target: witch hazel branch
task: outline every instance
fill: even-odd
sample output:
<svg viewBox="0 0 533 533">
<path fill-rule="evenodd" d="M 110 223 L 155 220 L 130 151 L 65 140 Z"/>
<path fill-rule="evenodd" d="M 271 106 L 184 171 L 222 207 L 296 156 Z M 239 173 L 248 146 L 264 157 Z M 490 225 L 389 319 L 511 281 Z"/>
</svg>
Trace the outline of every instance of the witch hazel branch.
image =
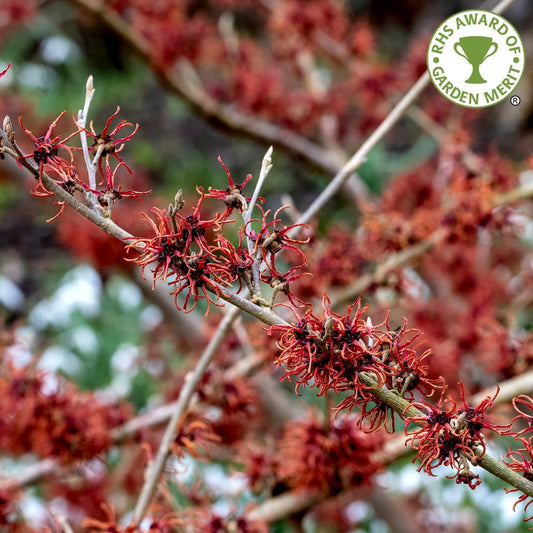
<svg viewBox="0 0 533 533">
<path fill-rule="evenodd" d="M 318 459 L 332 449 L 338 449 L 338 461 L 330 472 L 327 461 L 317 462 L 317 470 L 301 478 L 297 462 L 276 467 L 272 475 L 292 487 L 318 488 L 326 492 L 367 483 L 381 465 L 373 463 L 371 472 L 358 472 L 355 466 L 372 452 L 365 435 L 393 432 L 403 420 L 407 443 L 415 449 L 418 469 L 432 475 L 441 464 L 450 468 L 455 481 L 475 489 L 482 480 L 472 467 L 481 467 L 521 492 L 518 501 L 530 505 L 533 497 L 531 435 L 533 400 L 524 394 L 512 402 L 517 413 L 508 424 L 493 424 L 484 415 L 493 406 L 494 396 L 489 396 L 472 406 L 461 393 L 460 403 L 448 393 L 446 379 L 430 375 L 428 363 L 432 351 L 423 348 L 421 331 L 407 328 L 407 321 L 393 328 L 389 315 L 377 325 L 367 316 L 368 308 L 358 299 L 343 312 L 334 309 L 327 295 L 315 306 L 298 292 L 298 285 L 311 275 L 307 270 L 313 235 L 307 224 L 400 116 L 425 82 L 422 78 L 408 100 L 402 101 L 299 220 L 284 223 L 284 208 L 266 210 L 258 196 L 261 183 L 271 169 L 271 149 L 265 157 L 255 192 L 249 198 L 244 188 L 253 179 L 250 174 L 238 184 L 220 158 L 229 183 L 226 189 L 198 186 L 194 204 L 179 191 L 166 209 L 154 207 L 144 218 L 149 236 L 133 236 L 112 221 L 112 206 L 121 199 L 141 199 L 148 192 L 124 189 L 117 183 L 133 173 L 122 155 L 139 127 L 118 118 L 119 109 L 108 118 L 100 131 L 86 127 L 90 99 L 95 89 L 89 79 L 84 109 L 73 122 L 73 132 L 63 138 L 54 132 L 65 116 L 63 111 L 42 135 L 34 134 L 20 118 L 20 128 L 35 146 L 29 152 L 20 148 L 17 131 L 8 117 L 4 120 L 1 150 L 33 175 L 36 181 L 32 195 L 53 200 L 60 210 L 50 221 L 57 219 L 69 206 L 124 243 L 126 260 L 153 274 L 153 285 L 165 283 L 177 309 L 190 314 L 200 308 L 207 315 L 229 303 L 268 326 L 268 335 L 276 341 L 278 353 L 274 363 L 284 371 L 283 378 L 295 383 L 295 392 L 311 387 L 319 395 L 339 400 L 327 428 L 318 423 L 300 424 L 285 435 L 283 445 L 292 450 L 302 449 L 302 462 L 310 452 Z M 139 527 L 154 498 L 169 454 L 180 443 L 193 442 L 183 437 L 187 409 L 219 345 L 235 317 L 235 309 L 227 315 L 193 375 L 160 445 L 158 467 L 148 471 L 129 531 Z M 494 205 L 522 197 L 474 181 L 454 191 L 457 202 L 470 206 L 469 218 L 440 219 L 445 239 L 468 239 L 470 225 L 486 225 L 494 215 Z M 486 442 L 488 432 L 514 437 L 519 448 L 510 450 L 503 462 L 488 456 Z M 107 522 L 88 518 L 86 525 L 100 532 L 117 525 L 111 510 Z M 153 526 L 155 531 L 190 520 L 177 514 Z M 189 422 L 189 431 L 211 439 L 205 422 Z M 196 522 L 204 524 L 215 518 L 204 514 Z M 78 151 L 82 151 L 85 167 L 76 161 Z M 79 134 L 82 147 L 71 146 Z M 361 452 L 351 454 L 348 443 Z"/>
</svg>

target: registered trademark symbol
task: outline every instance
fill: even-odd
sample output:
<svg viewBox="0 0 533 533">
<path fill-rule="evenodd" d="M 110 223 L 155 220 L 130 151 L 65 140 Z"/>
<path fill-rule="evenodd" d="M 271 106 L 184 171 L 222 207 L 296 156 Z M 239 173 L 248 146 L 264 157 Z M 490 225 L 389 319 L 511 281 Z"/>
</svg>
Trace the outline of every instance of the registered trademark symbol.
<svg viewBox="0 0 533 533">
<path fill-rule="evenodd" d="M 519 96 L 515 95 L 514 95 L 510 98 L 510 102 L 513 106 L 517 106 L 520 104 L 521 100 Z"/>
</svg>

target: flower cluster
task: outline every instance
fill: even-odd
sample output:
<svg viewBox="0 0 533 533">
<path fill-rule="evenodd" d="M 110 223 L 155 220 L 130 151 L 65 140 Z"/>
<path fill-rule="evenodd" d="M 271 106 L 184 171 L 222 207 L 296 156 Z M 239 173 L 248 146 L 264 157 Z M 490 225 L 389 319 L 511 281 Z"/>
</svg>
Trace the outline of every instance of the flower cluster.
<svg viewBox="0 0 533 533">
<path fill-rule="evenodd" d="M 192 410 L 184 415 L 183 419 L 179 422 L 179 429 L 173 444 L 172 449 L 173 453 L 179 457 L 182 457 L 186 451 L 195 458 L 200 458 L 203 449 L 214 443 L 218 443 L 220 439 L 216 433 L 212 430 L 210 421 Z"/>
<path fill-rule="evenodd" d="M 0 387 L 0 395 L 2 399 L 0 406 L 0 449 L 18 454 L 32 452 L 43 458 L 54 457 L 65 463 L 93 458 L 108 449 L 111 444 L 110 430 L 126 420 L 130 412 L 126 405 L 106 405 L 96 400 L 93 394 L 81 393 L 71 390 L 64 392 L 44 392 L 45 376 L 27 368 L 16 368 L 9 362 L 3 361 L 1 366 Z"/>
<path fill-rule="evenodd" d="M 43 172 L 49 173 L 54 181 L 70 194 L 74 194 L 78 187 L 77 171 L 74 165 L 73 153 L 73 149 L 66 144 L 68 140 L 75 136 L 80 131 L 76 131 L 63 139 L 58 135 L 52 137 L 53 130 L 65 113 L 65 110 L 53 121 L 44 135 L 37 137 L 23 125 L 21 117 L 19 118 L 19 122 L 22 129 L 33 141 L 36 149 L 25 155 L 20 156 L 18 163 L 25 159 L 33 159 L 38 168 L 38 184 L 32 192 L 35 196 L 42 197 L 53 196 L 53 192 L 46 188 L 42 180 Z M 64 202 L 54 202 L 61 207 L 57 215 L 49 220 L 49 222 L 55 219 L 63 212 L 64 206 Z M 65 157 L 58 152 L 61 148 L 65 153 Z"/>
<path fill-rule="evenodd" d="M 159 278 L 171 286 L 177 308 L 189 312 L 196 308 L 199 300 L 206 300 L 208 314 L 211 304 L 220 306 L 216 299 L 224 295 L 237 282 L 239 286 L 238 293 L 244 284 L 253 295 L 260 288 L 256 285 L 260 281 L 268 283 L 274 288 L 274 298 L 276 293 L 283 293 L 294 303 L 294 299 L 289 284 L 303 274 L 297 272 L 305 266 L 305 256 L 297 246 L 307 242 L 293 237 L 290 233 L 303 225 L 299 224 L 280 227 L 279 209 L 269 222 L 270 211 L 263 211 L 261 220 L 251 219 L 244 227 L 239 229 L 239 242 L 235 247 L 223 233 L 224 226 L 234 223 L 229 217 L 235 209 L 242 212 L 246 210 L 249 199 L 242 195 L 241 190 L 249 180 L 250 176 L 240 185 L 235 184 L 228 169 L 220 160 L 228 176 L 229 184 L 226 190 L 209 189 L 208 193 L 198 187 L 199 198 L 191 213 L 184 216 L 180 212 L 185 203 L 180 189 L 167 210 L 152 208 L 156 220 L 142 214 L 156 237 L 134 238 L 127 247 L 141 252 L 131 260 L 141 267 L 142 276 L 146 277 L 146 268 L 151 267 L 154 285 Z M 303 259 L 301 263 L 285 272 L 280 271 L 276 263 L 276 256 L 282 249 L 294 253 Z M 203 201 L 210 198 L 220 200 L 224 203 L 225 209 L 208 219 L 204 214 Z M 253 230 L 251 226 L 259 221 L 259 231 Z M 253 269 L 254 263 L 259 276 L 254 280 Z M 182 304 L 178 299 L 180 294 L 184 299 Z M 244 243 L 245 238 L 249 246 Z"/>
<path fill-rule="evenodd" d="M 199 399 L 204 406 L 208 406 L 215 416 L 211 424 L 215 433 L 219 436 L 224 444 L 228 445 L 241 440 L 247 433 L 251 433 L 256 430 L 262 418 L 261 413 L 260 398 L 253 386 L 246 380 L 241 377 L 228 378 L 224 373 L 215 368 L 210 368 L 203 377 L 197 392 Z"/>
<path fill-rule="evenodd" d="M 446 243 L 474 243 L 481 228 L 491 227 L 497 230 L 509 225 L 511 212 L 496 209 L 496 195 L 509 190 L 517 181 L 515 171 L 497 154 L 489 153 L 482 162 L 470 163 L 471 171 L 461 159 L 465 146 L 461 136 L 469 136 L 468 132 L 464 130 L 457 133 L 442 150 L 438 157 L 397 176 L 382 196 L 380 208 L 366 214 L 362 222 L 364 229 L 362 236 L 369 249 L 400 250 L 424 240 L 439 229 L 445 231 Z M 447 170 L 441 181 L 435 178 L 443 167 Z"/>
<path fill-rule="evenodd" d="M 115 184 L 117 172 L 123 167 L 131 174 L 131 170 L 118 154 L 124 147 L 126 142 L 132 139 L 138 129 L 138 125 L 127 135 L 117 139 L 118 132 L 125 127 L 133 125 L 123 120 L 109 133 L 109 129 L 112 121 L 119 114 L 119 107 L 116 111 L 108 118 L 102 131 L 96 135 L 91 122 L 91 130 L 79 127 L 65 138 L 52 134 L 61 119 L 65 114 L 65 110 L 52 122 L 44 135 L 38 137 L 25 127 L 20 117 L 19 122 L 23 130 L 32 140 L 35 146 L 33 151 L 19 157 L 18 162 L 20 166 L 24 160 L 31 159 L 37 166 L 37 174 L 38 184 L 32 192 L 35 196 L 44 197 L 53 196 L 53 192 L 49 190 L 43 182 L 43 172 L 72 196 L 77 191 L 83 194 L 91 193 L 95 195 L 99 204 L 104 208 L 106 213 L 110 213 L 112 204 L 117 200 L 128 197 L 139 198 L 150 191 L 143 192 L 131 190 L 122 190 L 121 186 Z M 98 166 L 101 182 L 106 187 L 101 190 L 93 190 L 81 177 L 73 153 L 83 149 L 66 144 L 82 131 L 93 137 L 94 143 L 89 150 L 94 158 L 90 164 Z M 54 202 L 61 207 L 57 215 L 48 221 L 53 220 L 63 213 L 64 202 Z M 117 165 L 112 169 L 110 162 L 111 157 L 117 160 Z"/>
<path fill-rule="evenodd" d="M 353 415 L 343 415 L 327 424 L 320 423 L 313 418 L 288 424 L 279 443 L 279 461 L 277 465 L 277 475 L 285 484 L 298 490 L 308 489 L 317 489 L 333 494 L 343 489 L 370 484 L 374 475 L 381 470 L 381 465 L 371 455 L 383 441 L 380 435 L 366 433 L 357 427 L 357 417 Z"/>
<path fill-rule="evenodd" d="M 375 430 L 387 425 L 392 408 L 376 400 L 371 391 L 376 387 L 386 386 L 403 397 L 412 399 L 414 389 L 423 390 L 429 395 L 440 386 L 439 381 L 428 377 L 425 360 L 429 354 L 429 350 L 419 354 L 416 349 L 416 341 L 421 332 L 406 329 L 406 324 L 394 331 L 390 329 L 388 316 L 381 324 L 374 325 L 369 318 L 363 318 L 368 307 L 362 307 L 359 300 L 348 308 L 346 313 L 342 316 L 332 311 L 330 301 L 325 297 L 323 301 L 324 318 L 317 317 L 311 309 L 293 324 L 272 326 L 269 333 L 279 335 L 278 345 L 281 352 L 275 362 L 285 370 L 284 376 L 296 381 L 296 392 L 300 386 L 312 385 L 319 388 L 318 395 L 325 395 L 329 390 L 338 393 L 350 393 L 337 405 L 337 411 L 358 406 L 362 409 L 363 417 L 370 421 L 369 429 Z M 359 377 L 362 372 L 373 377 L 372 385 L 365 384 Z M 395 420 L 390 419 L 392 428 Z"/>
<path fill-rule="evenodd" d="M 513 400 L 513 407 L 518 414 L 513 418 L 506 433 L 513 436 L 519 446 L 515 449 L 509 449 L 505 463 L 509 468 L 518 473 L 526 479 L 533 482 L 533 399 L 525 395 L 520 395 Z M 519 504 L 526 501 L 525 510 L 533 503 L 533 499 L 526 494 L 521 494 L 515 503 L 513 509 Z M 517 488 L 506 489 L 507 492 L 518 492 Z M 533 520 L 533 515 L 525 520 Z"/>
<path fill-rule="evenodd" d="M 204 195 L 202 195 L 191 214 L 185 217 L 175 211 L 170 214 L 166 210 L 152 209 L 156 217 L 156 222 L 143 213 L 144 218 L 150 225 L 156 236 L 152 238 L 138 238 L 128 245 L 128 248 L 142 249 L 141 255 L 132 260 L 140 266 L 144 278 L 146 266 L 155 265 L 153 269 L 153 285 L 159 279 L 166 281 L 174 288 L 171 293 L 175 295 L 176 307 L 181 308 L 177 300 L 178 294 L 185 293 L 183 308 L 186 312 L 191 312 L 196 306 L 199 299 L 206 299 L 209 308 L 210 303 L 217 305 L 215 299 L 223 293 L 222 287 L 234 281 L 230 272 L 211 250 L 206 234 L 207 229 L 220 229 L 221 220 L 218 216 L 212 219 L 202 219 L 199 214 Z"/>
<path fill-rule="evenodd" d="M 407 440 L 418 452 L 413 462 L 420 459 L 419 471 L 424 471 L 430 475 L 435 475 L 432 471 L 442 464 L 456 470 L 455 477 L 457 483 L 465 483 L 473 490 L 481 483 L 481 479 L 470 471 L 469 464 L 474 464 L 485 452 L 485 439 L 482 433 L 483 428 L 501 434 L 505 431 L 505 427 L 492 424 L 485 419 L 485 411 L 493 405 L 494 397 L 486 397 L 477 407 L 472 407 L 467 404 L 461 387 L 463 406 L 458 408 L 456 402 L 449 396 L 445 396 L 443 392 L 436 404 L 431 404 L 424 400 L 414 402 L 410 405 L 419 409 L 424 413 L 420 416 L 407 416 L 406 421 L 406 433 L 410 436 Z M 409 429 L 410 424 L 416 424 L 417 429 Z"/>
</svg>

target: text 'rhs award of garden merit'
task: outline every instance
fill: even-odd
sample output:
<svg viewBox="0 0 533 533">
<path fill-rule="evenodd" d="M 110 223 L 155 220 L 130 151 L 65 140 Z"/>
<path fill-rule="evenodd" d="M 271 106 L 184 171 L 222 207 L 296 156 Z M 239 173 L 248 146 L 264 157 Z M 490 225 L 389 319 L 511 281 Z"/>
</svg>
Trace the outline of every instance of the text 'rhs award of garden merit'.
<svg viewBox="0 0 533 533">
<path fill-rule="evenodd" d="M 468 10 L 457 13 L 446 20 L 437 28 L 432 37 L 428 48 L 427 59 L 428 72 L 435 87 L 448 99 L 459 105 L 467 107 L 486 107 L 496 104 L 509 97 L 518 84 L 524 71 L 525 61 L 524 47 L 519 34 L 512 24 L 501 16 L 488 11 L 478 10 Z"/>
</svg>

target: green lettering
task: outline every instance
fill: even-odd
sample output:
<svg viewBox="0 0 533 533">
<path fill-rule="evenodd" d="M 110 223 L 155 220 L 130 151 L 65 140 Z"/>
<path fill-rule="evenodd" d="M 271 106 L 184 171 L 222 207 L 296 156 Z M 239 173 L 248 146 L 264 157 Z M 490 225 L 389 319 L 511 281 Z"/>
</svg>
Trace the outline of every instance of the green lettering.
<svg viewBox="0 0 533 533">
<path fill-rule="evenodd" d="M 453 89 L 454 86 L 453 85 L 448 79 L 442 88 L 442 89 L 447 95 L 449 89 Z"/>
<path fill-rule="evenodd" d="M 484 96 L 487 103 L 489 103 L 493 102 L 498 99 L 498 95 L 496 87 L 495 89 L 493 89 L 491 93 L 489 93 L 486 91 L 484 92 Z"/>
</svg>

